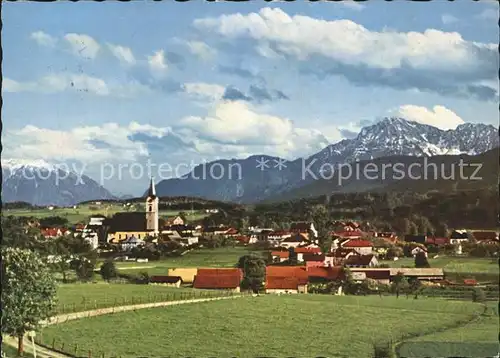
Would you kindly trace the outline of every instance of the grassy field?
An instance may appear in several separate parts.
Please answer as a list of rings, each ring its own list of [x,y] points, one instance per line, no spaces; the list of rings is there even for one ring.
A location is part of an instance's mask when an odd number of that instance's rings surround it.
[[[372,357],[372,342],[397,341],[401,334],[411,332],[424,334],[454,323],[471,318],[482,311],[481,305],[470,302],[457,302],[434,299],[411,299],[390,297],[366,296],[289,295],[285,296],[266,295],[258,297],[246,297],[233,300],[212,302],[173,307],[157,308],[84,319],[45,328],[42,333],[43,342],[65,342],[65,348],[76,345],[86,353],[91,348],[93,356],[110,355],[126,357],[149,356],[186,356],[246,357],[265,356],[299,356]]]
[[[150,274],[167,274],[168,268],[201,267],[234,267],[240,257],[251,252],[262,253],[258,251],[252,251],[245,247],[240,247],[228,247],[213,249],[204,249],[194,250],[180,257],[170,258],[158,261],[151,261],[146,263],[128,262],[117,262],[115,266],[122,272],[130,273],[135,272],[145,271]]]
[[[40,209],[8,209],[4,211],[4,215],[23,216],[30,216],[38,218],[44,218],[54,216],[59,216],[67,219],[70,224],[74,224],[88,221],[88,216],[101,214],[99,215],[111,216],[116,213],[126,211],[123,205],[111,204],[103,204],[99,206],[93,205],[81,205],[76,208],[54,208],[52,211],[46,208]],[[190,211],[186,211],[187,219],[189,221],[196,221],[208,215],[204,212],[200,211],[194,211],[192,214]],[[160,217],[166,217],[178,215],[180,211],[170,211],[162,210],[158,213]],[[145,210],[143,205],[139,204],[139,210]]]
[[[10,358],[19,357],[17,354],[17,349],[6,344],[2,343],[1,346],[2,354],[6,354],[5,355],[6,358]],[[22,356],[22,357],[27,358],[31,358],[34,356],[33,355],[28,353],[24,353]]]
[[[220,293],[216,291],[204,290],[197,290],[189,288],[174,288],[156,285],[110,284],[102,282],[94,284],[88,283],[66,284],[59,286],[57,296],[58,303],[57,308],[57,313],[64,313],[81,311],[123,305],[178,300],[188,298],[200,298]]]
[[[461,327],[448,330],[430,335],[422,336],[405,343],[401,347],[401,351],[402,355],[413,356],[460,356],[483,357],[492,356],[498,353],[498,342],[499,322],[498,305],[495,303],[490,303],[486,312],[477,320]]]
[[[447,272],[469,272],[494,273],[498,274],[499,272],[498,261],[490,258],[455,257],[443,256],[436,258],[432,258],[430,254],[428,260],[431,267],[436,268],[442,268]],[[380,261],[380,264],[388,264],[392,267],[400,267],[405,266],[414,267],[414,258],[401,258],[396,261]]]

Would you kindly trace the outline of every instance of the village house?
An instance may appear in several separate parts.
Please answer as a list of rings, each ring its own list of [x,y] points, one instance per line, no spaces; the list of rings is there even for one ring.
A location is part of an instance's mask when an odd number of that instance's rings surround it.
[[[271,245],[279,245],[282,241],[291,237],[292,233],[289,231],[281,230],[277,230],[279,231],[272,231],[267,234],[267,242],[268,240]]]
[[[354,279],[357,280],[362,281],[366,279],[371,279],[376,281],[381,284],[389,285],[391,280],[391,273],[390,269],[377,269],[355,268],[351,268],[350,270],[352,274]]]
[[[280,248],[281,247],[288,248],[292,247],[297,248],[295,247],[311,244],[311,243],[306,235],[302,234],[296,234],[284,240],[279,243]]]
[[[469,240],[469,236],[467,230],[463,229],[459,229],[457,230],[453,230],[451,234],[450,235],[450,244],[457,244],[466,242]]]
[[[133,236],[128,237],[120,242],[119,244],[123,252],[124,251],[130,251],[135,248],[138,247],[143,246],[145,245],[145,241],[137,238],[136,237],[132,235]]]
[[[352,240],[348,240],[340,244],[341,247],[345,249],[352,249],[354,250],[361,255],[365,255],[372,254],[373,250],[373,244],[372,242],[367,240],[354,239]]]
[[[265,285],[266,293],[307,293],[308,274],[305,267],[293,266],[266,266],[266,281]]]
[[[360,268],[374,267],[378,266],[378,261],[374,254],[369,254],[367,255],[352,255],[348,258],[345,260],[344,265],[347,267],[362,267]]]
[[[164,226],[169,227],[167,226],[184,225],[185,223],[181,216],[174,216],[172,217],[164,218]]]
[[[339,281],[345,279],[344,271],[343,267],[339,266],[334,267],[307,267],[306,271],[308,275],[309,282],[318,282]]]
[[[343,266],[345,261],[345,260],[354,255],[359,255],[355,250],[351,249],[339,248],[325,255],[325,266]]]
[[[443,280],[444,276],[444,272],[442,268],[390,268],[391,279],[399,273],[403,274],[406,278],[411,278],[413,277],[423,281],[430,281]]]
[[[410,243],[425,244],[427,236],[425,235],[405,235],[404,240],[405,242]]]
[[[198,269],[196,268],[170,268],[172,269],[168,269],[168,276],[180,276],[184,284],[185,283],[192,284],[194,281],[195,276],[197,275]]]
[[[318,234],[317,230],[315,228],[313,223],[311,222],[295,222],[291,224],[290,230],[292,233],[305,235],[307,239],[310,239],[317,238]],[[309,238],[309,233],[312,233],[313,238]]]
[[[420,253],[424,253],[425,257],[429,256],[428,255],[428,252],[426,248],[422,246],[417,246],[411,250],[411,254],[413,257],[417,257],[415,256]]]
[[[250,238],[253,240],[259,241],[263,241],[267,240],[268,234],[274,231],[272,230],[274,229],[268,228],[249,227],[250,234]]]
[[[383,239],[388,242],[393,244],[399,241],[398,237],[397,236],[394,232],[373,232],[371,233],[372,237],[377,238]]]
[[[55,238],[71,234],[71,231],[65,228],[60,227],[62,228],[54,227],[56,228],[47,228],[41,229],[41,234],[44,238],[48,239],[51,238]]]
[[[220,226],[212,226],[204,228],[203,233],[205,235],[219,235],[223,236],[229,232],[233,228],[230,228],[222,225]]]
[[[434,245],[440,247],[445,245],[450,244],[450,239],[445,237],[427,237],[426,240],[425,245]]]
[[[483,244],[498,244],[499,242],[499,236],[498,232],[490,231],[474,231],[473,230],[472,235],[477,242]]]
[[[107,241],[116,244],[126,239],[133,237],[140,240],[144,240],[149,236],[158,236],[160,232],[158,228],[162,227],[159,218],[159,212],[158,208],[159,200],[157,196],[153,179],[151,180],[146,201],[146,212],[124,212],[116,213],[109,221],[109,227]]]
[[[243,272],[239,269],[198,269],[197,273],[194,279],[193,287],[199,289],[217,289],[230,290],[236,292],[240,292],[240,285],[243,278]]]
[[[325,256],[324,254],[310,253],[304,253],[303,256],[302,260],[306,263],[306,269],[308,269],[312,267],[324,267],[325,265]]]
[[[149,284],[160,285],[170,287],[174,287],[179,288],[182,284],[183,282],[181,277],[179,276],[151,276],[149,280]]]
[[[332,222],[334,229],[334,231],[337,232],[354,231],[358,231],[360,227],[360,224],[354,221],[337,221],[339,220]]]

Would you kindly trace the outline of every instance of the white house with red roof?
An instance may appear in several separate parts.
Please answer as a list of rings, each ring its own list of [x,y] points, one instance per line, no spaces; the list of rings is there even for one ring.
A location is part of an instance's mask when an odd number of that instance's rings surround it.
[[[349,239],[340,244],[340,247],[346,249],[352,249],[361,255],[368,255],[373,253],[373,244],[371,241],[358,239]]]

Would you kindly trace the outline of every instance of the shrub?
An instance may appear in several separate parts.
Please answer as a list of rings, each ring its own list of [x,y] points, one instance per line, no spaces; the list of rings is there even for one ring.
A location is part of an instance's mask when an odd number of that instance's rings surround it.
[[[136,278],[135,276],[135,283],[140,284],[147,284],[150,282],[150,278],[148,273],[146,272],[139,272],[137,276]]]
[[[485,291],[480,288],[474,288],[472,294],[472,298],[473,302],[483,302],[486,300],[486,296]]]
[[[106,261],[101,267],[100,269],[100,273],[103,279],[107,281],[108,281],[117,277],[117,270],[115,265],[114,262],[110,261]]]
[[[393,357],[393,353],[391,345],[389,342],[385,342],[387,343],[379,343],[373,344],[373,358],[391,358]]]

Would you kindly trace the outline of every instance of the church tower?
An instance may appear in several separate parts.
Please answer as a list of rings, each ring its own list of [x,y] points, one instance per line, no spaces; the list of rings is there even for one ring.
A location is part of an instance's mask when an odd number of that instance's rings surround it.
[[[150,184],[146,201],[146,229],[152,231],[154,236],[159,233],[159,212],[158,208],[159,204],[159,200],[156,194],[155,186],[153,178],[151,178]]]

